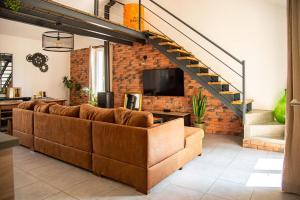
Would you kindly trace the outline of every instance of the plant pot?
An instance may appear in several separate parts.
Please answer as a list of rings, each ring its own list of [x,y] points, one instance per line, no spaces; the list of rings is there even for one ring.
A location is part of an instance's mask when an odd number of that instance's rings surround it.
[[[195,122],[194,123],[194,127],[203,129],[204,131],[205,127],[205,123],[201,123],[199,124]]]

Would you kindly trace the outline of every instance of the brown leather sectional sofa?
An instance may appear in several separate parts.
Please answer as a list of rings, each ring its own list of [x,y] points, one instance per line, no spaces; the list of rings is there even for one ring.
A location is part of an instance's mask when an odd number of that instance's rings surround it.
[[[92,171],[96,174],[116,180],[132,186],[142,193],[148,193],[150,189],[173,172],[177,170],[202,153],[202,145],[203,131],[192,127],[184,127],[184,123],[183,119],[178,119],[157,125],[153,125],[153,117],[151,113],[147,112],[130,111],[122,108],[114,109],[101,109],[84,104],[79,107],[69,107],[57,105],[43,105],[35,106],[33,111],[22,108],[17,108],[13,110],[13,134],[19,138],[21,144],[34,150],[48,155],[83,168]]]

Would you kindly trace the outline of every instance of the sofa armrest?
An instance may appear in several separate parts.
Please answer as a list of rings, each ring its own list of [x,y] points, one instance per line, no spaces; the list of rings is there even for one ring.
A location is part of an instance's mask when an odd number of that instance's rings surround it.
[[[184,148],[184,124],[183,119],[176,119],[156,127],[146,128],[141,128],[122,125],[93,121],[92,129],[93,145],[93,153],[108,158],[145,168],[152,166],[172,155]]]
[[[184,148],[184,121],[183,117],[178,119],[172,120],[163,124],[159,126],[150,128],[148,131],[148,166],[150,167],[158,163],[172,155],[176,153]]]
[[[23,109],[15,108],[14,107],[12,116],[13,120],[13,131],[17,131],[27,134],[33,135],[33,111]]]

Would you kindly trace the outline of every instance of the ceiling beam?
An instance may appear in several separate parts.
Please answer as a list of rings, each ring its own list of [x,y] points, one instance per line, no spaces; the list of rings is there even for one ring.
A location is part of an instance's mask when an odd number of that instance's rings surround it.
[[[56,13],[48,12],[45,10],[37,10],[36,8],[32,8],[22,7],[19,12],[22,13],[33,16],[48,20],[55,21],[59,23],[86,30],[97,33],[102,35],[106,35],[111,37],[115,37],[116,39],[120,39],[132,42],[136,42],[143,43],[146,41],[124,33],[122,33],[118,31],[114,31],[92,24],[87,23],[84,21],[68,18],[65,16]]]
[[[118,31],[122,33],[125,33],[137,38],[144,40],[146,39],[144,34],[143,33],[126,27],[121,25],[90,14],[58,3],[50,0],[22,0],[22,5],[27,6],[25,7],[35,8],[61,14],[75,19],[82,20],[88,23],[95,24],[104,28],[109,29],[113,31]]]
[[[39,18],[16,12],[11,11],[7,9],[1,8],[0,9],[0,17],[3,18],[11,20],[25,23],[29,24],[48,28],[62,31],[84,36],[91,37],[103,40],[106,40],[127,45],[132,45],[133,43],[129,41],[127,41],[120,39],[115,38],[110,36],[104,35],[98,33],[92,32],[77,28],[72,27],[64,24],[58,25],[57,25],[56,21],[52,21]]]

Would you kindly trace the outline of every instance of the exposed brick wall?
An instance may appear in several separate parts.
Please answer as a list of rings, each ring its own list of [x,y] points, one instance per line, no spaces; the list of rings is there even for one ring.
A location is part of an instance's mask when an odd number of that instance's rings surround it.
[[[88,87],[89,85],[89,48],[84,48],[86,49],[81,49],[73,51],[71,54],[70,76],[72,80],[78,83],[83,87]],[[77,105],[88,102],[88,96],[84,95],[81,95],[73,89],[70,93],[70,104],[73,105]]]
[[[136,44],[132,46],[118,45],[113,46],[113,90],[115,94],[115,107],[123,106],[124,96],[127,91],[143,91],[142,72],[144,69],[167,68],[174,67],[174,64],[170,60],[149,44],[146,45]],[[206,91],[203,92],[208,96],[208,101],[207,110],[205,115],[206,129],[206,133],[219,134],[225,134],[238,135],[242,133],[243,129],[241,120],[230,110],[221,103],[218,99],[214,98],[211,94]],[[143,96],[143,110],[162,110],[167,107],[173,111],[192,113],[192,106],[191,99],[193,94],[195,94],[200,86],[196,81],[192,80],[189,75],[185,74],[185,78],[184,82],[185,86],[185,97],[149,97]],[[142,59],[145,54],[148,58],[145,64],[141,64]]]

